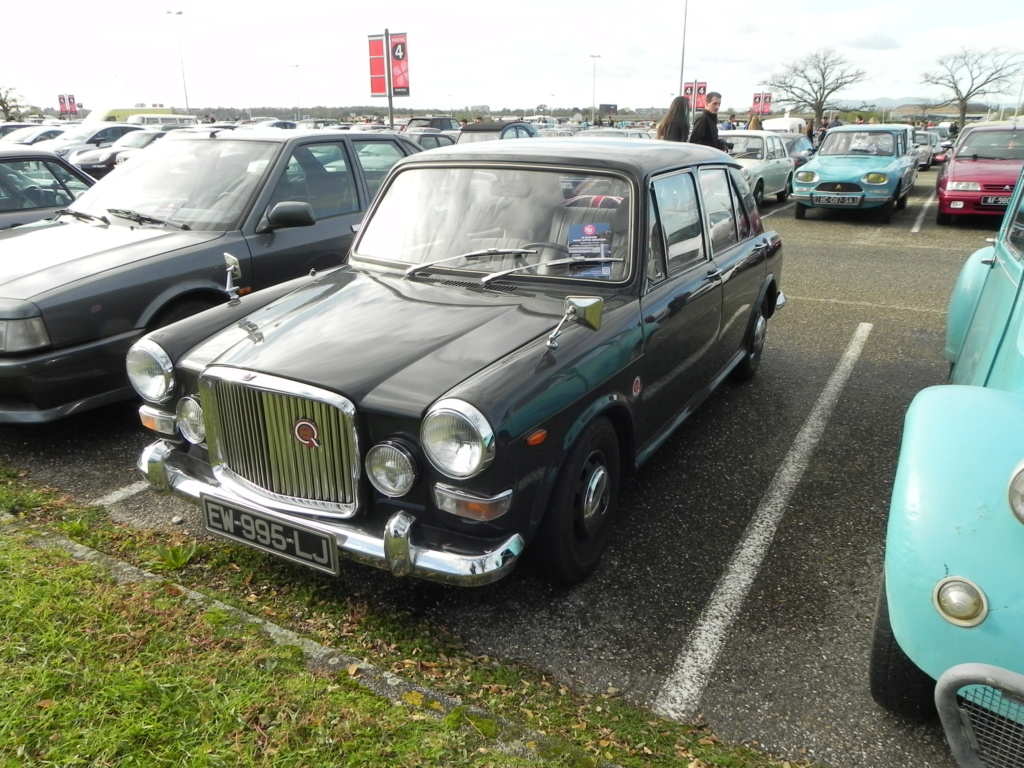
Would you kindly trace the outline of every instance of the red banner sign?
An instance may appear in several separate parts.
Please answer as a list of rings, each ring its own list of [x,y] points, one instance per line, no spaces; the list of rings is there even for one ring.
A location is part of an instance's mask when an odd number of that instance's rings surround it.
[[[403,33],[390,35],[391,83],[393,96],[410,96],[409,79],[409,69],[407,39],[407,35]]]
[[[753,97],[753,104],[751,110],[751,114],[770,114],[772,110],[771,106],[772,94],[770,93],[760,92],[762,93],[755,93]]]
[[[58,95],[59,107],[59,111],[61,115],[67,115],[67,110],[66,97],[63,93]]]
[[[707,90],[707,82],[695,82],[696,96],[696,100],[695,109],[702,109],[705,107]]]
[[[68,93],[67,98],[68,108],[71,115],[77,115],[78,111],[77,104],[74,95]]]
[[[384,35],[371,35],[369,39],[370,87],[370,97],[388,96]]]

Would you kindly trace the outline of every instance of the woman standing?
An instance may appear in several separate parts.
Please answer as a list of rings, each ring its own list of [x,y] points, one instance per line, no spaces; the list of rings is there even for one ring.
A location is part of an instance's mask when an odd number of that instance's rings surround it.
[[[689,105],[685,96],[677,96],[673,100],[668,110],[656,127],[655,138],[660,139],[683,142],[687,140],[690,128],[689,119]]]

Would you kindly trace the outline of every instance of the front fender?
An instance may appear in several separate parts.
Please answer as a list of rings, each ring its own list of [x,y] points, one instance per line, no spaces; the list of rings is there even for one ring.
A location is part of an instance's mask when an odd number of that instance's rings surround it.
[[[972,386],[946,385],[925,389],[915,397],[906,415],[902,447],[893,490],[886,542],[885,571],[891,626],[898,643],[912,661],[934,679],[953,664],[971,661],[997,665],[1024,672],[1024,556],[1024,526],[1010,510],[1007,490],[1013,472],[1024,457],[1024,395]],[[986,594],[990,613],[980,625],[968,629],[945,621],[933,604],[934,587],[947,576],[959,576],[973,581]]]
[[[959,274],[950,298],[947,315],[947,328],[944,355],[949,362],[956,363],[986,280],[992,269],[991,265],[982,261],[995,258],[994,246],[986,246],[973,253],[966,261]]]

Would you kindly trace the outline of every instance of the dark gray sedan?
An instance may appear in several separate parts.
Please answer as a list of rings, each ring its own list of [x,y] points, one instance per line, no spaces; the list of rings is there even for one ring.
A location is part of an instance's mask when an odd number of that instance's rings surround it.
[[[244,132],[210,130],[190,132],[176,131],[80,197],[53,218],[0,234],[0,422],[45,422],[133,396],[124,367],[125,352],[145,332],[226,301],[224,254],[229,252],[241,265],[240,288],[245,293],[343,263],[358,225],[391,165],[421,148],[401,136],[333,131]]]
[[[12,144],[0,145],[0,227],[0,231],[50,217],[60,209],[68,205],[95,183],[94,179],[53,153],[26,145]]]

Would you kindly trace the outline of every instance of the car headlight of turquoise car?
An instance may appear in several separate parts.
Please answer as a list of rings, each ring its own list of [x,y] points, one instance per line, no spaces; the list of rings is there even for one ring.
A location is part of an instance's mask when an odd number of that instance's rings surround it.
[[[887,173],[871,172],[866,174],[862,177],[862,181],[866,184],[877,185],[883,185],[889,182],[889,177]]]

